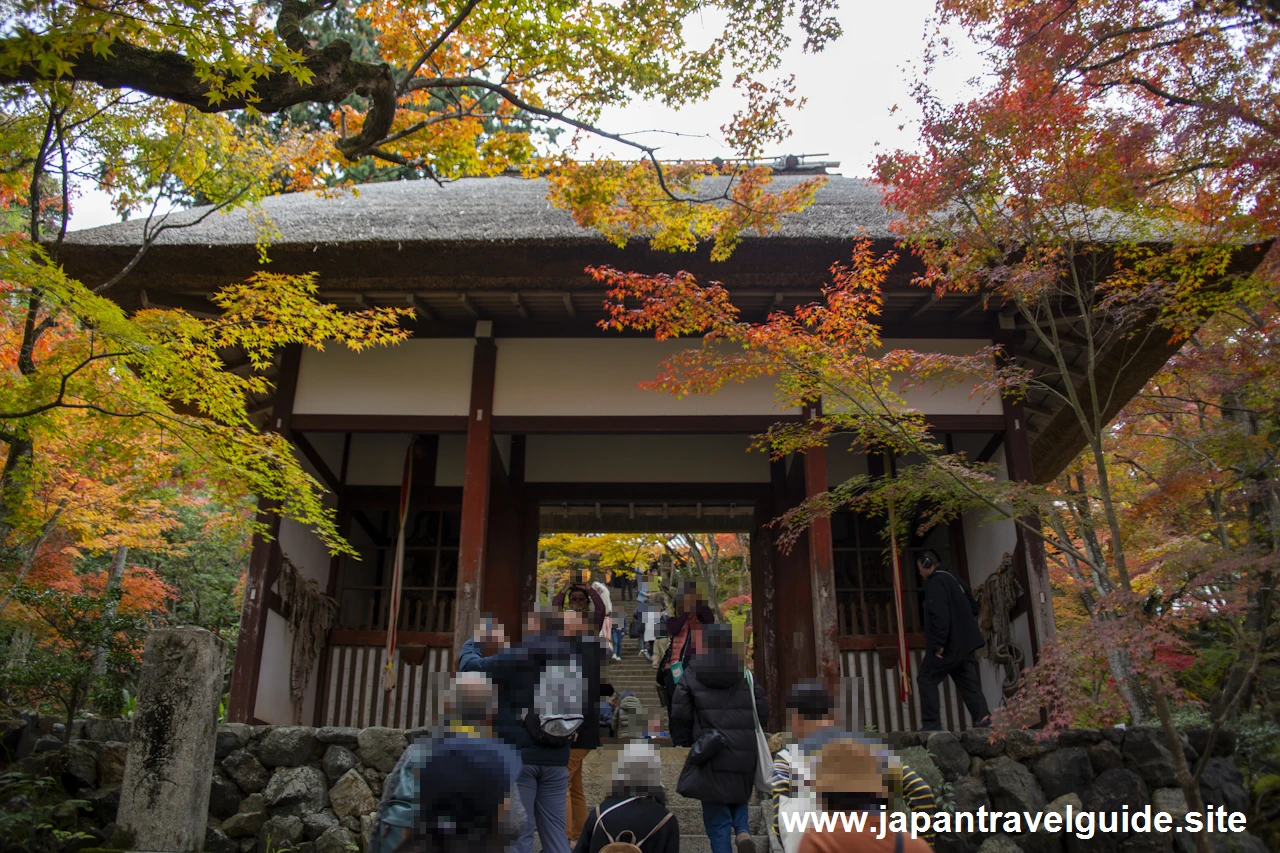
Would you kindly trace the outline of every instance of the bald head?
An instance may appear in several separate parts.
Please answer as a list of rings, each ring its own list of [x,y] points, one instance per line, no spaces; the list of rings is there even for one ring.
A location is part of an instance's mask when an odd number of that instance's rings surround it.
[[[464,672],[457,674],[446,698],[446,712],[455,722],[472,726],[488,726],[497,710],[497,691],[487,675],[477,672]]]

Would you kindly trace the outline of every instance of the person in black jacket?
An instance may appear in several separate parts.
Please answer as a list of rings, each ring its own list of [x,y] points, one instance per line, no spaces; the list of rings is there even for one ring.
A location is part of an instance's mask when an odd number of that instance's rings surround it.
[[[989,710],[982,686],[975,652],[986,644],[977,621],[973,599],[957,577],[942,569],[936,552],[927,550],[918,555],[916,566],[924,581],[924,626],[926,648],[917,678],[920,697],[923,731],[941,731],[939,686],[947,676],[951,678],[977,727],[989,726]]]
[[[653,745],[637,742],[624,746],[613,772],[611,793],[595,808],[590,811],[582,827],[574,853],[597,853],[616,840],[633,841],[643,853],[679,853],[680,830],[677,818],[668,811],[661,779],[661,763]]]
[[[565,808],[568,785],[569,745],[554,747],[538,743],[525,725],[524,712],[533,706],[535,693],[541,674],[548,665],[565,663],[573,657],[572,647],[563,636],[563,618],[561,613],[540,607],[528,616],[524,638],[519,644],[488,657],[482,655],[480,647],[484,630],[482,625],[478,636],[464,643],[458,662],[458,672],[486,672],[498,688],[499,700],[495,729],[499,738],[518,749],[523,766],[515,785],[529,819],[522,834],[509,848],[514,853],[533,853],[535,826],[546,853],[569,853],[565,824]]]
[[[732,853],[735,840],[739,853],[755,853],[747,825],[748,805],[753,787],[757,758],[755,733],[757,713],[762,720],[767,718],[768,708],[764,692],[756,683],[753,696],[741,659],[734,650],[730,625],[707,625],[703,634],[704,652],[694,657],[676,687],[670,718],[672,739],[675,745],[694,747],[682,771],[677,790],[681,795],[702,801],[703,818],[712,853]],[[712,752],[703,763],[697,763],[696,751]],[[723,737],[718,749],[711,744],[719,739],[713,732]]]
[[[601,683],[601,667],[604,656],[604,649],[589,619],[587,599],[579,587],[574,589],[569,597],[569,606],[564,612],[565,634],[581,664],[587,683],[583,712],[585,723],[578,731],[570,746],[568,790],[566,796],[566,828],[569,844],[575,844],[587,811],[583,782],[583,763],[590,752],[600,747],[599,699],[613,695],[613,686]]]

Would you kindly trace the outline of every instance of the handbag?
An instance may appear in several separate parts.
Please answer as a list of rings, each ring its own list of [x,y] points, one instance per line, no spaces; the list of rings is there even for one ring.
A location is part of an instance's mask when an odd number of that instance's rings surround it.
[[[690,749],[687,760],[694,765],[701,766],[723,750],[728,744],[727,738],[720,730],[712,729],[705,732],[698,738]]]
[[[745,671],[746,678],[752,704],[755,732],[757,758],[754,781],[755,788],[762,794],[767,796],[771,794],[770,777],[772,766],[772,755],[769,748],[767,739],[764,734],[755,699],[753,676],[749,669]]]

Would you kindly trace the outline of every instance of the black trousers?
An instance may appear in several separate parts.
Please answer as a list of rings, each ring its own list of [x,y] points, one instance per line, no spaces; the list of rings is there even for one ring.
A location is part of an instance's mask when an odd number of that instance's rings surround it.
[[[982,721],[989,716],[989,708],[982,687],[976,656],[971,654],[953,664],[945,664],[927,658],[921,667],[917,677],[922,717],[922,728],[927,730],[941,728],[939,685],[949,676],[954,683],[966,708],[975,723]]]

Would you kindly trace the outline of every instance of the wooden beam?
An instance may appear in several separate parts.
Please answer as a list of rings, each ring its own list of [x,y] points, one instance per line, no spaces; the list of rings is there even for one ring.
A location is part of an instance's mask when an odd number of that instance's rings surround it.
[[[471,391],[465,452],[460,532],[458,578],[453,633],[453,664],[465,642],[472,636],[483,584],[488,526],[494,389],[497,348],[492,338],[476,339],[472,373]]]
[[[478,308],[471,297],[466,293],[459,293],[458,300],[460,304],[474,319],[479,320],[484,319],[482,312]]]
[[[938,293],[934,292],[922,300],[911,310],[906,319],[913,320],[935,305],[939,300]]]
[[[278,541],[281,517],[276,511],[279,505],[272,501],[259,500],[258,520],[268,525],[270,536],[255,535],[243,600],[239,637],[233,662],[228,719],[234,722],[248,722],[254,717],[268,610],[266,598],[278,572],[281,557]],[[300,364],[301,349],[300,345],[290,345],[283,353],[272,415],[267,427],[290,437],[290,423]]]
[[[519,292],[513,292],[511,295],[511,301],[520,317],[525,320],[531,319],[528,311],[522,302]]]
[[[774,558],[774,536],[770,524],[774,514],[771,496],[755,502],[753,529],[750,534],[751,586],[752,596],[753,656],[755,672],[767,697],[770,711],[769,719],[765,721],[767,730],[776,731],[782,729],[783,686],[780,679],[778,658],[779,648],[777,613],[777,582]],[[785,477],[784,462],[773,460],[770,464],[772,477]]]
[[[1056,636],[1052,597],[1043,542],[1039,537],[1019,525],[1017,532],[1017,547],[1022,555],[1019,572],[1028,614],[1033,663],[1038,659],[1041,648],[1053,642]],[[1035,479],[1025,415],[1020,402],[1004,399],[1004,410],[1007,423],[1005,447],[1008,472],[1011,480],[1034,483]],[[1033,517],[1022,520],[1034,529],[1039,529],[1039,519]]]
[[[979,464],[988,462],[1002,444],[1004,440],[1004,435],[1003,430],[995,433],[979,453],[975,460]]]
[[[310,441],[300,432],[295,432],[292,436],[293,443],[316,471],[320,478],[330,490],[336,494],[341,490],[342,482],[332,471]]]
[[[417,294],[413,294],[408,297],[409,303],[421,318],[426,321],[435,321],[439,319],[422,296]]]
[[[983,308],[986,301],[986,296],[980,293],[972,302],[954,315],[954,319],[962,319],[975,311]]]
[[[833,691],[838,686],[841,674],[838,640],[837,611],[834,572],[834,554],[830,516],[815,518],[810,522],[807,532],[809,543],[809,566],[811,578],[811,596],[814,630],[814,646],[817,676]],[[805,494],[808,499],[823,494],[828,491],[826,446],[820,445],[806,450],[803,457]],[[810,420],[820,417],[819,403],[809,409]]]

